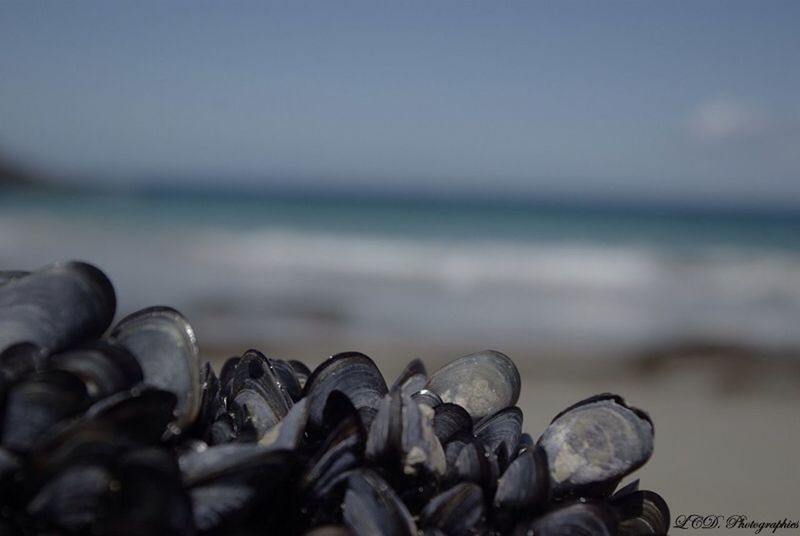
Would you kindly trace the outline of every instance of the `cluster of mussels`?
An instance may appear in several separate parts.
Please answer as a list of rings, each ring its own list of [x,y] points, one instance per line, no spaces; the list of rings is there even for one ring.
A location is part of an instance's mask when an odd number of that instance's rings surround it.
[[[114,290],[104,274],[91,265],[71,261],[30,273],[0,271],[0,534],[174,534],[453,535],[486,534],[560,535],[663,534],[669,529],[669,510],[660,496],[633,483],[616,490],[620,480],[646,462],[653,450],[653,426],[647,415],[608,393],[579,402],[559,413],[537,441],[522,431],[522,413],[516,405],[521,379],[513,362],[500,352],[484,351],[456,359],[429,376],[420,360],[413,360],[389,387],[372,359],[356,351],[334,355],[312,371],[300,362],[269,358],[252,349],[225,362],[218,377],[208,363],[201,368],[194,332],[183,316],[169,307],[146,308],[123,319],[106,335],[116,308]]]

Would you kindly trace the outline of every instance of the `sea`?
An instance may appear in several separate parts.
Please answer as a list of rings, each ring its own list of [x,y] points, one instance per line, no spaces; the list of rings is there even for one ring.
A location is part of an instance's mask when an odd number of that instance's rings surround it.
[[[667,346],[700,344],[754,348],[789,357],[800,347],[800,212],[604,202],[360,195],[229,190],[148,189],[127,191],[8,188],[0,190],[0,270],[28,270],[74,258],[94,263],[109,275],[118,293],[119,316],[153,304],[179,307],[196,327],[202,345],[218,348],[276,344],[282,348],[313,342],[350,347],[378,342],[422,349],[426,346],[520,348],[538,351],[632,355]]]

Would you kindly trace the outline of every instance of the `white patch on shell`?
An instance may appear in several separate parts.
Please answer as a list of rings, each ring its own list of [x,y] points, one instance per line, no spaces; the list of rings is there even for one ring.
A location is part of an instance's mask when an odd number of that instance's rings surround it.
[[[449,389],[442,394],[442,399],[446,402],[451,402],[463,407],[473,416],[484,416],[493,413],[498,405],[498,395],[496,391],[492,389],[489,381],[481,377],[474,377],[468,385],[460,385],[456,390]]]
[[[639,459],[648,459],[652,451],[652,429],[648,423],[634,414],[631,410],[617,404],[603,401],[589,404],[572,410],[550,425],[544,434],[542,443],[551,461],[550,466],[551,477],[555,483],[569,482],[575,484],[582,484],[604,481],[611,477],[627,474]],[[589,438],[595,441],[590,445]]]
[[[416,475],[416,466],[424,464],[427,459],[427,456],[424,450],[418,446],[413,446],[406,455],[403,468],[404,473],[408,475]]]

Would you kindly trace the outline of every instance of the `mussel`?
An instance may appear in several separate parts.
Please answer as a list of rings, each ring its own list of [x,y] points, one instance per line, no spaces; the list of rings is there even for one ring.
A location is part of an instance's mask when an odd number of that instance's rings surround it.
[[[373,359],[359,352],[337,353],[312,370],[299,361],[276,359],[253,349],[227,360],[219,369],[200,365],[196,333],[182,313],[167,307],[147,308],[125,317],[103,338],[114,314],[115,297],[109,280],[96,268],[82,263],[65,263],[30,272],[0,272],[0,534],[233,535],[265,534],[431,536],[486,534],[628,536],[665,534],[671,523],[665,499],[633,482],[615,491],[621,480],[646,462],[652,453],[654,436],[651,418],[616,395],[603,394],[578,402],[557,415],[538,440],[523,431],[523,414],[517,404],[521,386],[518,369],[506,355],[488,350],[457,358],[429,376],[422,360],[413,359],[389,388]]]
[[[553,491],[557,494],[571,494],[577,490],[602,492],[617,485],[620,479],[642,466],[651,456],[653,449],[654,430],[650,418],[642,411],[629,407],[620,396],[605,394],[589,398],[574,405],[559,414],[547,428],[538,442],[547,454]]]
[[[174,393],[177,398],[177,425],[182,426],[188,425],[194,420],[200,409],[200,377],[199,350],[193,328],[178,311],[167,307],[151,307],[131,314],[117,324],[110,335],[110,340],[128,350],[137,360],[143,373],[145,383]]]
[[[506,407],[513,406],[519,398],[521,383],[519,372],[511,359],[497,351],[488,350],[464,356],[446,365],[434,373],[427,382],[426,388],[435,393],[445,402],[454,403],[464,408],[476,420],[489,416]]]
[[[116,309],[116,297],[111,281],[97,268],[84,262],[68,262],[53,265],[21,277],[12,275],[0,287],[0,352],[16,343],[30,343],[47,352],[54,352],[88,339],[99,337],[110,325]]]

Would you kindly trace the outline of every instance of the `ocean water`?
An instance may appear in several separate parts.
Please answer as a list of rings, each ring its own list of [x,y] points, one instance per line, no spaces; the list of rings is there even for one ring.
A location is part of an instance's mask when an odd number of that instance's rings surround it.
[[[525,348],[544,351],[629,354],[666,345],[697,343],[753,346],[788,355],[800,347],[800,218],[797,214],[677,208],[459,200],[428,200],[397,198],[166,191],[133,193],[2,190],[0,194],[0,269],[32,269],[58,260],[83,259],[98,265],[110,275],[119,295],[120,315],[151,304],[169,304],[184,310],[208,346],[320,344],[358,345],[360,341],[372,343],[469,347]]]

